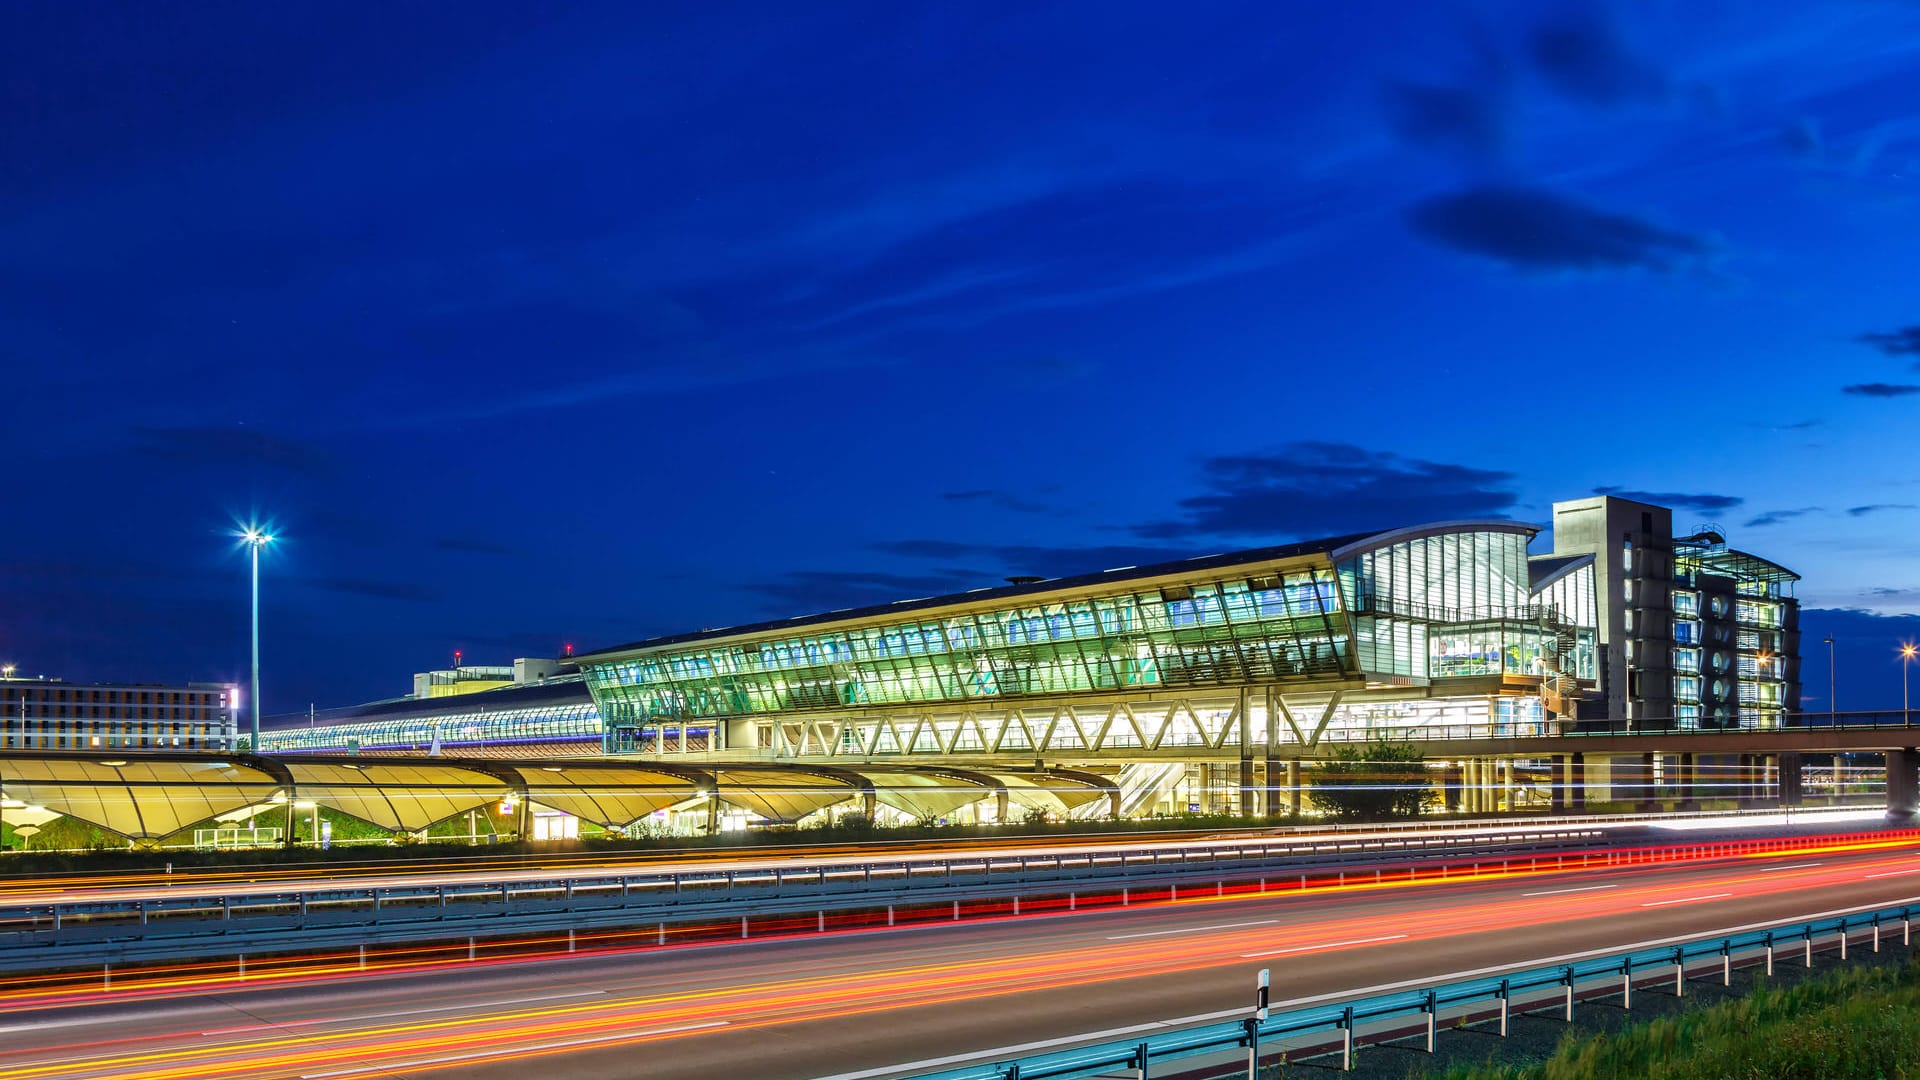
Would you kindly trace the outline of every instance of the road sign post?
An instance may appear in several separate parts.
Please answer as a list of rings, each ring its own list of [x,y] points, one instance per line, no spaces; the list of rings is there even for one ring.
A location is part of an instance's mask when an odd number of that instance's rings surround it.
[[[1261,968],[1258,973],[1256,982],[1255,1006],[1252,1016],[1245,1021],[1248,1047],[1248,1080],[1258,1080],[1259,1040],[1259,1025],[1269,1017],[1270,968]]]

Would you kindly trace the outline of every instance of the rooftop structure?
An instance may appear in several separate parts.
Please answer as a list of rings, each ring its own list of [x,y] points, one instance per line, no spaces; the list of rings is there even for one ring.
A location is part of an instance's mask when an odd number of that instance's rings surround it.
[[[488,688],[447,693],[426,693],[367,704],[269,717],[262,721],[261,753],[453,754],[526,757],[599,753],[604,725],[578,670],[566,663],[541,659],[521,659],[508,666],[459,669],[489,673]],[[414,676],[417,691],[424,676]]]

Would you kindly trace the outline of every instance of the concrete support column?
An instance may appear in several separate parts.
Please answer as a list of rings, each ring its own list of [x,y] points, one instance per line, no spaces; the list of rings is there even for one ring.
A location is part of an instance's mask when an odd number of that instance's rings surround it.
[[[1680,755],[1679,770],[1679,781],[1680,797],[1675,809],[1683,811],[1696,811],[1700,809],[1700,803],[1697,797],[1696,786],[1696,770],[1695,755],[1691,752],[1684,752]]]
[[[1549,778],[1550,810],[1554,813],[1561,813],[1567,809],[1570,780],[1569,761],[1567,755],[1557,755],[1552,758]]]
[[[1782,807],[1797,807],[1803,805],[1802,756],[1797,753],[1785,753],[1778,755],[1777,778],[1779,800]]]
[[[1002,787],[995,791],[995,821],[1003,824],[1008,822],[1010,811],[1010,794],[1006,788]]]
[[[1659,802],[1654,785],[1656,754],[1651,752],[1641,753],[1639,766],[1635,778],[1635,797],[1639,812],[1646,813],[1659,812]]]
[[[1442,802],[1442,810],[1449,813],[1463,811],[1463,781],[1465,769],[1464,763],[1445,765],[1441,770]]]
[[[1920,812],[1920,752],[1912,747],[1899,750],[1890,750],[1885,753],[1886,767],[1887,816],[1890,821],[1909,822]]]
[[[1515,763],[1513,759],[1503,759],[1499,764],[1500,768],[1502,804],[1505,811],[1510,812],[1514,811],[1515,775]]]
[[[721,802],[716,790],[708,800],[706,830],[708,835],[716,835],[719,830],[719,825]]]
[[[1298,759],[1290,759],[1285,764],[1285,783],[1289,813],[1296,817],[1301,813],[1302,803],[1301,776],[1300,763]]]
[[[1264,772],[1265,794],[1263,801],[1264,812],[1269,816],[1278,816],[1284,812],[1280,789],[1280,778],[1284,767],[1278,756],[1279,734],[1278,704],[1273,690],[1270,686],[1263,695],[1265,740],[1264,747]]]
[[[1586,809],[1586,788],[1584,754],[1579,751],[1569,756],[1569,774],[1567,796],[1569,809],[1576,813],[1584,813]]]
[[[1239,747],[1240,769],[1238,812],[1242,818],[1255,817],[1259,811],[1258,792],[1255,782],[1254,751],[1252,734],[1251,695],[1247,688],[1242,688],[1238,693],[1236,722]]]

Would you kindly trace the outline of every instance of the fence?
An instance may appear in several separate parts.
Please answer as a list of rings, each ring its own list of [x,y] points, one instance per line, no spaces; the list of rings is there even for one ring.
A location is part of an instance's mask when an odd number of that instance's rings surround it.
[[[1572,1022],[1578,1002],[1617,997],[1630,1010],[1634,989],[1652,982],[1682,996],[1689,981],[1711,977],[1729,986],[1735,965],[1762,964],[1769,975],[1780,961],[1798,959],[1809,968],[1821,938],[1845,960],[1854,937],[1864,937],[1875,954],[1896,927],[1903,946],[1910,946],[1915,906],[1899,906],[1834,916],[1529,969],[1496,977],[1484,977],[1353,1001],[1271,1014],[1265,1021],[1248,1018],[1181,1030],[1147,1038],[1079,1047],[1011,1061],[978,1064],[915,1075],[918,1080],[1069,1080],[1130,1074],[1146,1080],[1157,1065],[1204,1056],[1239,1053],[1239,1068],[1223,1065],[1217,1076],[1247,1075],[1247,1062],[1285,1053],[1290,1061],[1325,1056],[1341,1071],[1351,1070],[1359,1046],[1417,1039],[1432,1053],[1441,1023],[1493,1023],[1504,1038],[1513,1013],[1546,1011]]]
[[[678,940],[804,933],[846,928],[1036,914],[1215,896],[1266,895],[1295,890],[1465,879],[1485,873],[1537,873],[1794,852],[1846,843],[1886,846],[1920,843],[1920,830],[1887,830],[1844,837],[1723,839],[1641,848],[1598,848],[1598,830],[1499,834],[1499,847],[1484,835],[1444,836],[1312,844],[1252,843],[1221,848],[1099,851],[1029,855],[985,854],[908,862],[780,866],[554,879],[541,877],[412,885],[265,890],[121,900],[0,906],[0,971],[75,969],[106,963],[312,952],[342,945],[420,944],[532,937],[544,933],[642,928],[664,945],[671,925]]]

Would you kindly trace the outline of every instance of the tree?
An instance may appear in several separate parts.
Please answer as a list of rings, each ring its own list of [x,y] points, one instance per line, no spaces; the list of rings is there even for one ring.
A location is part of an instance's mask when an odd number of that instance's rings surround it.
[[[1422,751],[1410,742],[1378,738],[1366,744],[1339,747],[1324,761],[1313,767],[1309,797],[1313,805],[1328,817],[1340,821],[1388,820],[1418,817],[1434,800]]]

